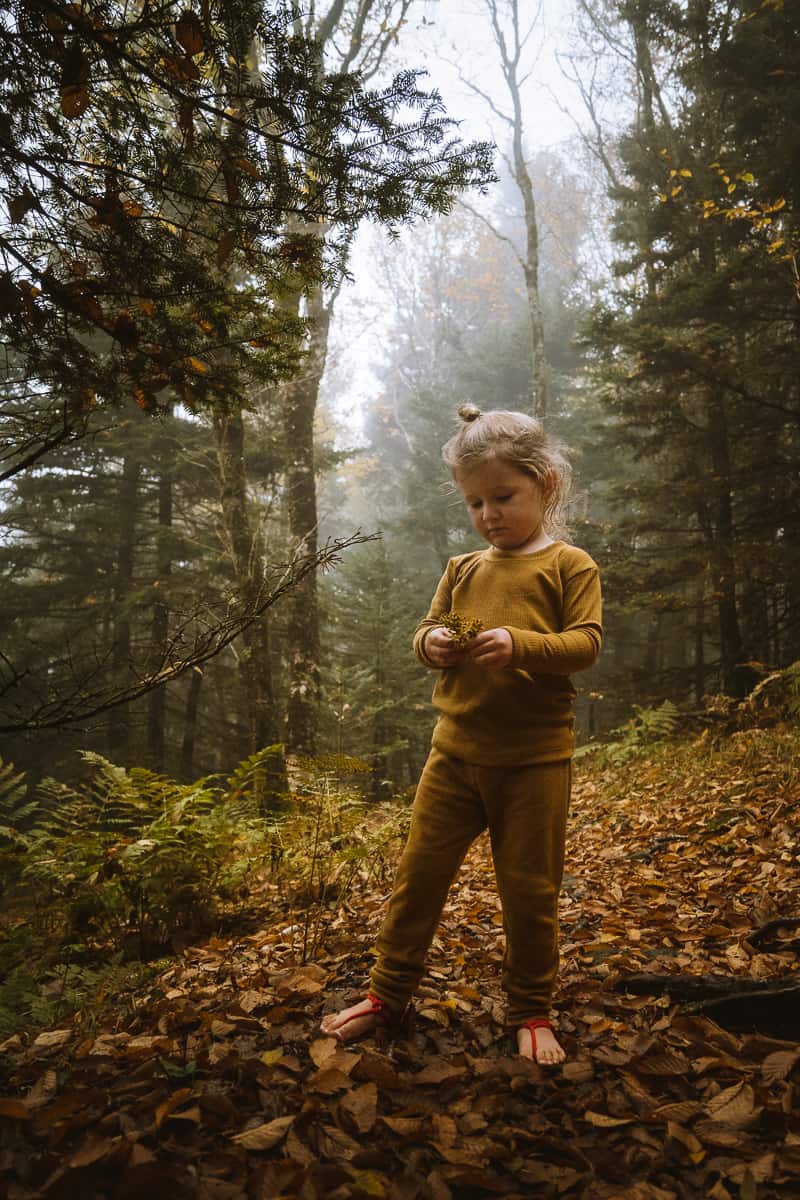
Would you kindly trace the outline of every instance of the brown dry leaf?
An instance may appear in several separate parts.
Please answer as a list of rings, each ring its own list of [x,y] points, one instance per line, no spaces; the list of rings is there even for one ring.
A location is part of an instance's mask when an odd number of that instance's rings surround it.
[[[429,1131],[429,1123],[426,1118],[416,1117],[388,1117],[382,1116],[379,1121],[393,1132],[404,1138],[418,1140],[427,1139]]]
[[[668,1121],[667,1126],[667,1135],[682,1144],[687,1150],[692,1161],[697,1165],[706,1156],[706,1152],[699,1140],[692,1132],[676,1122]]]
[[[471,1141],[468,1145],[452,1146],[434,1141],[432,1144],[439,1155],[447,1162],[454,1165],[481,1166],[485,1163],[479,1146],[473,1145]]]
[[[714,1121],[732,1126],[734,1128],[742,1129],[752,1124],[762,1110],[754,1107],[755,1099],[752,1087],[743,1080],[716,1095],[704,1106],[706,1112]]]
[[[306,1088],[310,1091],[328,1094],[350,1087],[351,1083],[349,1076],[336,1067],[327,1067],[313,1074],[306,1082]]]
[[[33,1048],[51,1048],[63,1045],[70,1041],[73,1036],[73,1030],[69,1029],[57,1029],[59,1030],[46,1031],[38,1035],[33,1044]]]
[[[595,1073],[594,1068],[591,1062],[587,1060],[579,1060],[577,1061],[568,1061],[563,1064],[562,1071],[563,1077],[572,1083],[577,1084],[587,1082],[593,1078]]]
[[[236,1026],[233,1022],[216,1019],[210,1023],[210,1031],[212,1035],[217,1038],[221,1038],[226,1036],[235,1031]]]
[[[155,1118],[156,1128],[160,1128],[164,1121],[186,1100],[193,1094],[192,1089],[187,1087],[178,1090],[174,1092],[158,1105],[155,1112]]]
[[[770,1083],[786,1079],[800,1059],[800,1050],[780,1050],[769,1054],[762,1064],[762,1074],[765,1080]]]
[[[20,1120],[29,1120],[33,1114],[30,1108],[20,1099],[5,1097],[0,1097],[0,1117],[4,1118]]]
[[[653,1119],[670,1120],[681,1123],[692,1119],[705,1110],[701,1102],[688,1100],[660,1105],[652,1111]]]
[[[377,1116],[377,1089],[376,1084],[369,1082],[353,1090],[339,1101],[339,1108],[350,1116],[359,1133],[368,1133],[374,1126]]]
[[[271,1148],[284,1138],[294,1122],[294,1114],[276,1118],[269,1122],[255,1127],[238,1134],[232,1135],[231,1140],[249,1150],[267,1150]]]
[[[742,1185],[748,1172],[756,1184],[763,1183],[771,1180],[774,1174],[775,1160],[775,1154],[770,1152],[759,1157],[758,1159],[735,1163],[725,1170],[724,1174],[737,1184]]]
[[[356,1078],[371,1080],[384,1090],[398,1090],[404,1086],[402,1079],[389,1060],[382,1055],[372,1051],[366,1050],[361,1054],[361,1060],[353,1073]]]
[[[269,1007],[273,1002],[273,995],[264,992],[255,990],[248,990],[240,994],[239,999],[239,1004],[243,1011],[249,1014],[260,1008]]]
[[[638,1119],[635,1117],[629,1117],[621,1118],[612,1116],[587,1109],[583,1115],[583,1119],[590,1124],[599,1128],[609,1128],[632,1124]]]
[[[359,1064],[361,1060],[361,1055],[356,1053],[345,1050],[339,1043],[334,1042],[334,1053],[327,1058],[323,1063],[321,1069],[327,1069],[333,1067],[341,1071],[346,1075],[350,1075]]]
[[[187,1121],[199,1125],[202,1120],[202,1114],[199,1106],[195,1105],[187,1109],[177,1112],[170,1113],[165,1119],[171,1121]]]
[[[432,1062],[412,1078],[416,1085],[434,1085],[443,1083],[462,1076],[466,1074],[466,1069],[443,1060]]]
[[[119,1049],[130,1041],[130,1035],[126,1033],[113,1034],[108,1032],[104,1032],[94,1039],[86,1052],[87,1056],[102,1056],[115,1054]]]
[[[45,1072],[30,1089],[25,1099],[26,1106],[30,1109],[35,1109],[39,1108],[53,1099],[57,1092],[58,1087],[57,1072],[51,1069]]]
[[[335,1038],[324,1036],[314,1040],[309,1047],[309,1053],[311,1058],[315,1065],[319,1068],[323,1067],[327,1061],[336,1051],[341,1046]]]
[[[125,1057],[133,1057],[137,1055],[151,1054],[157,1051],[167,1051],[173,1046],[169,1039],[160,1036],[140,1035],[130,1039],[124,1047]]]
[[[88,1166],[107,1157],[116,1146],[121,1143],[121,1139],[99,1138],[90,1135],[78,1151],[73,1154],[68,1160],[69,1167],[74,1169]]]
[[[134,1167],[141,1166],[152,1163],[156,1160],[156,1156],[153,1151],[139,1142],[135,1142],[132,1146],[128,1159],[127,1166],[129,1169]]]
[[[709,1120],[700,1120],[694,1124],[694,1132],[706,1144],[724,1148],[736,1148],[742,1146],[744,1139],[742,1132],[732,1126]]]
[[[647,1053],[632,1065],[635,1070],[650,1075],[670,1076],[675,1075],[685,1075],[689,1072],[690,1063],[684,1055],[668,1047],[656,1047]]]

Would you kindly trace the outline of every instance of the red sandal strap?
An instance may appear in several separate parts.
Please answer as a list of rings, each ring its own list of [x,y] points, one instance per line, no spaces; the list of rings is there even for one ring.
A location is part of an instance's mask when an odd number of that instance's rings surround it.
[[[532,1032],[538,1028],[546,1028],[553,1032],[554,1032],[553,1025],[548,1019],[542,1018],[534,1018],[523,1023],[519,1028],[527,1028]]]
[[[371,1008],[362,1012],[353,1014],[344,1021],[338,1028],[343,1028],[351,1022],[373,1014],[381,1017],[384,1021],[387,1019],[385,1011],[387,1007],[386,1002],[379,997],[372,993],[368,993],[366,999],[370,1002]]]

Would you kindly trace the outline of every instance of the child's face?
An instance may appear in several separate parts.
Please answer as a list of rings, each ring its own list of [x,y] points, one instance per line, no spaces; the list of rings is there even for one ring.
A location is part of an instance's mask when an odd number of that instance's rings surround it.
[[[486,460],[469,471],[456,473],[455,480],[464,497],[473,527],[487,541],[498,549],[520,553],[531,552],[550,540],[543,531],[544,500],[542,487],[533,477],[518,468],[493,457]]]

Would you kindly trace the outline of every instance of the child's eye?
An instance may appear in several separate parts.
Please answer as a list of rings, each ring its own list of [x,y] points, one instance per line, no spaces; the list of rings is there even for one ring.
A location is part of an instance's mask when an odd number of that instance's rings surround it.
[[[499,495],[497,498],[499,502],[505,502],[511,499],[511,494],[505,494],[503,495]]]

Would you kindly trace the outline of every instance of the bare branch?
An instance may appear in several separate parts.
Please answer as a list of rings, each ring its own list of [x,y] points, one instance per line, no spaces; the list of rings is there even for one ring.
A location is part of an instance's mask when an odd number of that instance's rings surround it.
[[[331,567],[338,562],[342,551],[351,546],[379,539],[380,533],[364,534],[358,532],[346,538],[329,541],[313,555],[296,555],[288,564],[273,567],[273,581],[265,580],[253,594],[241,591],[230,601],[225,618],[213,620],[201,634],[197,634],[188,653],[174,662],[171,652],[182,646],[184,632],[203,619],[208,610],[196,609],[187,616],[172,638],[160,662],[153,671],[141,675],[127,686],[111,691],[86,692],[89,678],[82,672],[79,687],[69,696],[62,696],[41,705],[37,711],[22,719],[0,725],[0,734],[59,728],[76,724],[135,700],[216,656],[252,625],[272,606],[311,572]],[[12,677],[22,678],[3,655]],[[97,674],[104,664],[98,663]]]
[[[459,197],[458,204],[484,224],[497,239],[504,242],[510,246],[519,265],[524,271],[525,265],[525,261],[519,253],[512,239],[506,235],[502,234],[492,223],[489,219]]]

